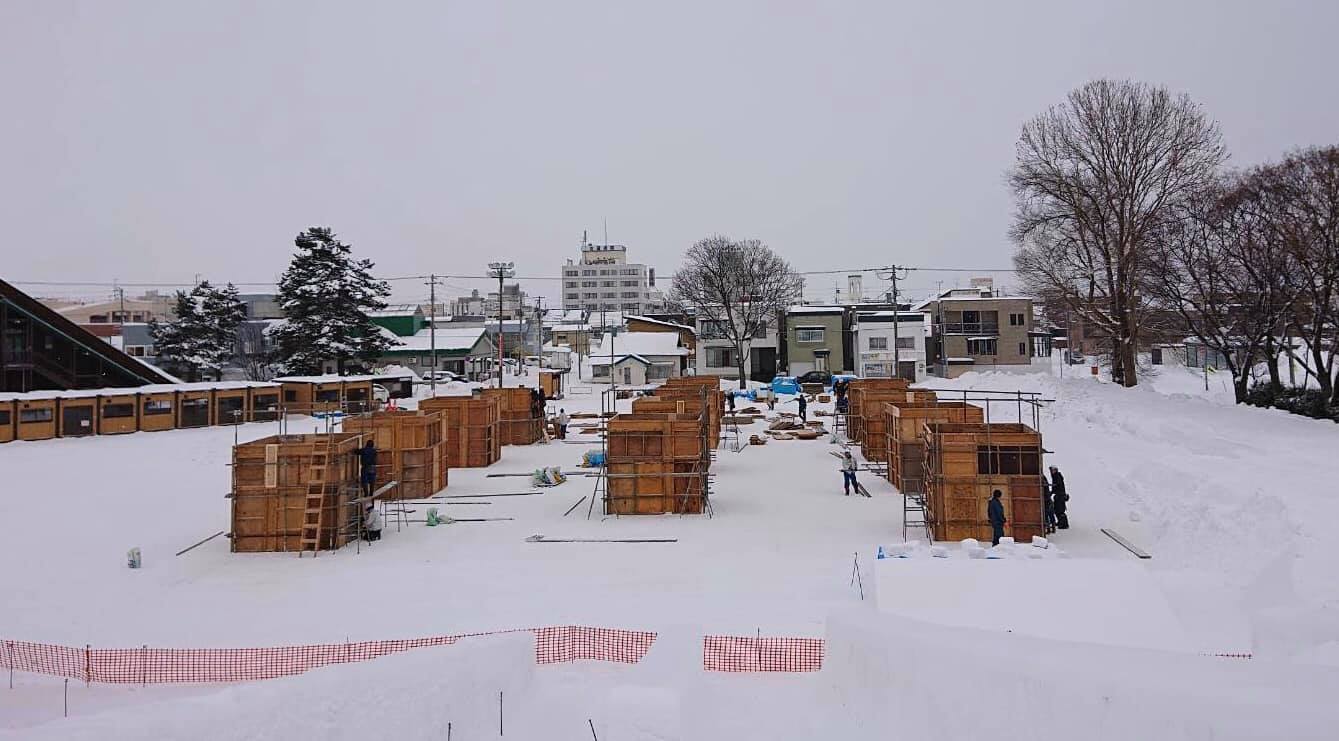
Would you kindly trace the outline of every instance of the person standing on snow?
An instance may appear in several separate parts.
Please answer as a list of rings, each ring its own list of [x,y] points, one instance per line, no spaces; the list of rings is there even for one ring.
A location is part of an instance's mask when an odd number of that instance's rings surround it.
[[[736,403],[735,396],[733,392],[726,394],[726,399],[728,410],[732,415],[735,411],[736,407]]]
[[[565,411],[565,409],[560,409],[559,413],[555,419],[558,439],[566,439],[567,435],[567,429],[570,419],[569,415]]]
[[[1049,470],[1051,475],[1052,508],[1058,529],[1069,529],[1067,514],[1067,502],[1069,501],[1064,478],[1058,468],[1050,465]]]
[[[802,422],[807,422],[807,400],[802,392],[796,398],[798,405],[798,410],[800,418]]]
[[[988,504],[988,517],[992,530],[992,546],[997,546],[1004,535],[1004,526],[1007,521],[1005,517],[1001,498],[1002,492],[997,489],[993,491],[992,496]]]
[[[373,440],[369,439],[358,452],[361,471],[360,482],[364,497],[372,497],[376,478],[377,450]]]
[[[368,502],[365,509],[364,522],[364,537],[369,543],[380,540],[382,527],[382,519],[372,502]]]
[[[1043,475],[1041,478],[1043,498],[1044,516],[1044,529],[1047,536],[1055,531],[1055,524],[1056,520],[1054,511],[1053,502],[1052,487],[1050,481]]]
[[[856,479],[857,464],[849,450],[843,452],[841,460],[841,470],[843,477],[843,482],[846,496],[849,496],[853,487],[859,491],[859,485]]]

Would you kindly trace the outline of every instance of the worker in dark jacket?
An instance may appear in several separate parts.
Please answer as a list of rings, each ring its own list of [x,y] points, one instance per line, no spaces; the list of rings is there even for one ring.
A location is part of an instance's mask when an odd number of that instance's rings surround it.
[[[1001,539],[1004,535],[1004,527],[1006,520],[1001,498],[1003,493],[997,489],[993,491],[992,496],[988,504],[988,518],[992,528],[992,546],[998,545]]]
[[[1058,529],[1068,529],[1069,525],[1066,511],[1069,498],[1063,476],[1057,467],[1051,466],[1049,470],[1051,474],[1051,484],[1052,506]]]
[[[807,422],[807,400],[804,394],[800,393],[796,398],[798,405],[798,412],[802,422]]]
[[[361,472],[360,481],[364,496],[371,497],[376,479],[377,451],[374,441],[369,439],[359,451],[359,456]]]

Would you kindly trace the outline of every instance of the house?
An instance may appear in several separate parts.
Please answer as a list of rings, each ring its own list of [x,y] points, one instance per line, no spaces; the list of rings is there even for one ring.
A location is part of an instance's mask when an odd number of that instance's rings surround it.
[[[545,367],[561,370],[568,370],[573,367],[572,348],[562,345],[555,345],[551,343],[545,343],[541,349],[541,357]]]
[[[927,340],[926,314],[918,311],[890,311],[857,312],[854,317],[853,330],[856,374],[863,378],[877,378],[898,377],[915,382],[924,381],[927,373]]]
[[[694,367],[696,374],[734,377],[738,374],[735,344],[725,337],[724,321],[717,317],[699,315],[696,319],[696,355]],[[783,318],[777,317],[764,327],[760,328],[746,344],[747,357],[745,370],[752,381],[770,382],[778,372],[778,354],[781,343],[780,330]]]
[[[175,294],[161,294],[156,291],[149,291],[137,298],[124,297],[98,303],[77,303],[73,304],[42,301],[67,320],[81,325],[114,324],[125,322],[147,323],[155,319],[162,321],[169,321],[175,318]]]
[[[998,295],[988,279],[974,279],[972,288],[948,290],[912,308],[930,315],[931,338],[928,349],[927,368],[931,374],[951,378],[968,371],[1005,366],[1029,365],[1034,356],[1050,355],[1050,332],[1034,332],[1032,299],[1027,297]]]
[[[846,307],[833,305],[821,306],[797,305],[786,309],[784,338],[788,374],[798,376],[813,371],[850,372],[844,347]]]
[[[593,380],[608,379],[611,366],[615,375],[615,382],[625,385],[644,385],[684,374],[691,352],[680,345],[678,333],[658,332],[626,332],[607,335],[604,342],[592,349],[590,363]]]
[[[670,332],[679,334],[679,344],[693,353],[696,349],[696,333],[693,327],[682,323],[678,323],[643,315],[629,315],[625,317],[627,324],[627,329],[632,332]]]
[[[433,369],[433,359],[435,354],[437,369],[453,372],[472,380],[486,377],[496,363],[496,348],[484,328],[480,327],[424,328],[410,337],[396,337],[401,344],[384,352],[376,365],[382,367],[389,365],[402,365],[422,375]]]
[[[0,279],[0,392],[21,392],[52,389],[56,390],[138,386],[161,383],[174,383],[177,379],[125,353],[84,329],[65,315],[52,309]]]
[[[384,309],[369,311],[367,314],[372,323],[388,330],[398,337],[410,337],[427,327],[428,322],[420,306],[412,304],[388,306]]]

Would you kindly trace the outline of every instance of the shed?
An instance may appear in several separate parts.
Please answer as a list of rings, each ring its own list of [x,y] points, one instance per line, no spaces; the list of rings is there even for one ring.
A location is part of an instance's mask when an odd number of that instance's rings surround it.
[[[139,430],[139,395],[132,390],[108,389],[98,397],[98,433],[102,435],[132,433]]]
[[[15,401],[16,431],[16,440],[42,440],[56,437],[57,429],[56,416],[57,400],[54,395],[30,393],[17,397]]]
[[[399,483],[387,496],[392,499],[425,499],[447,487],[448,463],[441,412],[420,412],[400,411],[382,411],[363,416],[347,416],[342,423],[342,431],[360,433],[374,442],[378,453],[376,484],[378,488],[392,481]]]
[[[450,468],[487,467],[500,458],[500,403],[496,397],[487,397],[477,393],[471,396],[440,396],[424,399],[419,402],[419,409],[426,412],[440,412],[442,416],[443,437],[447,446],[447,461]]]
[[[140,415],[138,430],[143,431],[158,431],[174,429],[176,425],[177,413],[177,392],[168,385],[157,385],[143,388],[138,393]]]
[[[176,428],[190,428],[210,426],[213,422],[212,409],[212,391],[208,388],[202,388],[196,384],[184,384],[182,388],[178,393],[176,401]]]
[[[360,413],[372,411],[374,398],[372,390],[373,382],[369,377],[358,377],[345,380],[342,389],[341,401],[346,412],[351,413]]]
[[[943,423],[978,424],[984,422],[984,409],[964,402],[938,402],[900,404],[888,403],[884,406],[886,420],[887,478],[900,492],[921,494],[925,492],[924,479],[925,431],[927,426]]]
[[[538,374],[539,388],[543,392],[546,399],[553,400],[563,398],[563,386],[564,374],[558,371],[546,369],[541,369]]]
[[[58,437],[76,437],[89,436],[98,434],[97,422],[98,408],[98,400],[96,395],[80,394],[68,392],[58,398],[57,414],[58,418]]]
[[[10,398],[0,398],[0,443],[12,441],[16,437],[15,426],[15,422],[14,401]]]
[[[1028,425],[992,423],[972,424],[943,423],[924,425],[926,496],[927,513],[936,541],[951,541],[967,538],[990,539],[991,531],[987,517],[987,504],[994,490],[1001,491],[1007,524],[1004,533],[1024,543],[1045,532],[1042,492],[1042,437]]]
[[[318,549],[337,549],[356,536],[362,515],[354,501],[358,495],[358,459],[355,453],[363,438],[355,433],[272,436],[234,446],[232,459],[233,485],[231,496],[231,548],[233,552],[301,551],[304,520],[312,524]]]

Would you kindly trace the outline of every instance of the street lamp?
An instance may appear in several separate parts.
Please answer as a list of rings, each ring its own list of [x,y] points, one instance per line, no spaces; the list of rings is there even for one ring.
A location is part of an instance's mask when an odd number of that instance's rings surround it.
[[[515,277],[514,262],[507,262],[492,262],[488,264],[489,271],[488,276],[497,278],[499,287],[497,307],[498,319],[498,353],[497,388],[502,387],[504,349],[503,332],[503,282],[505,278]]]

